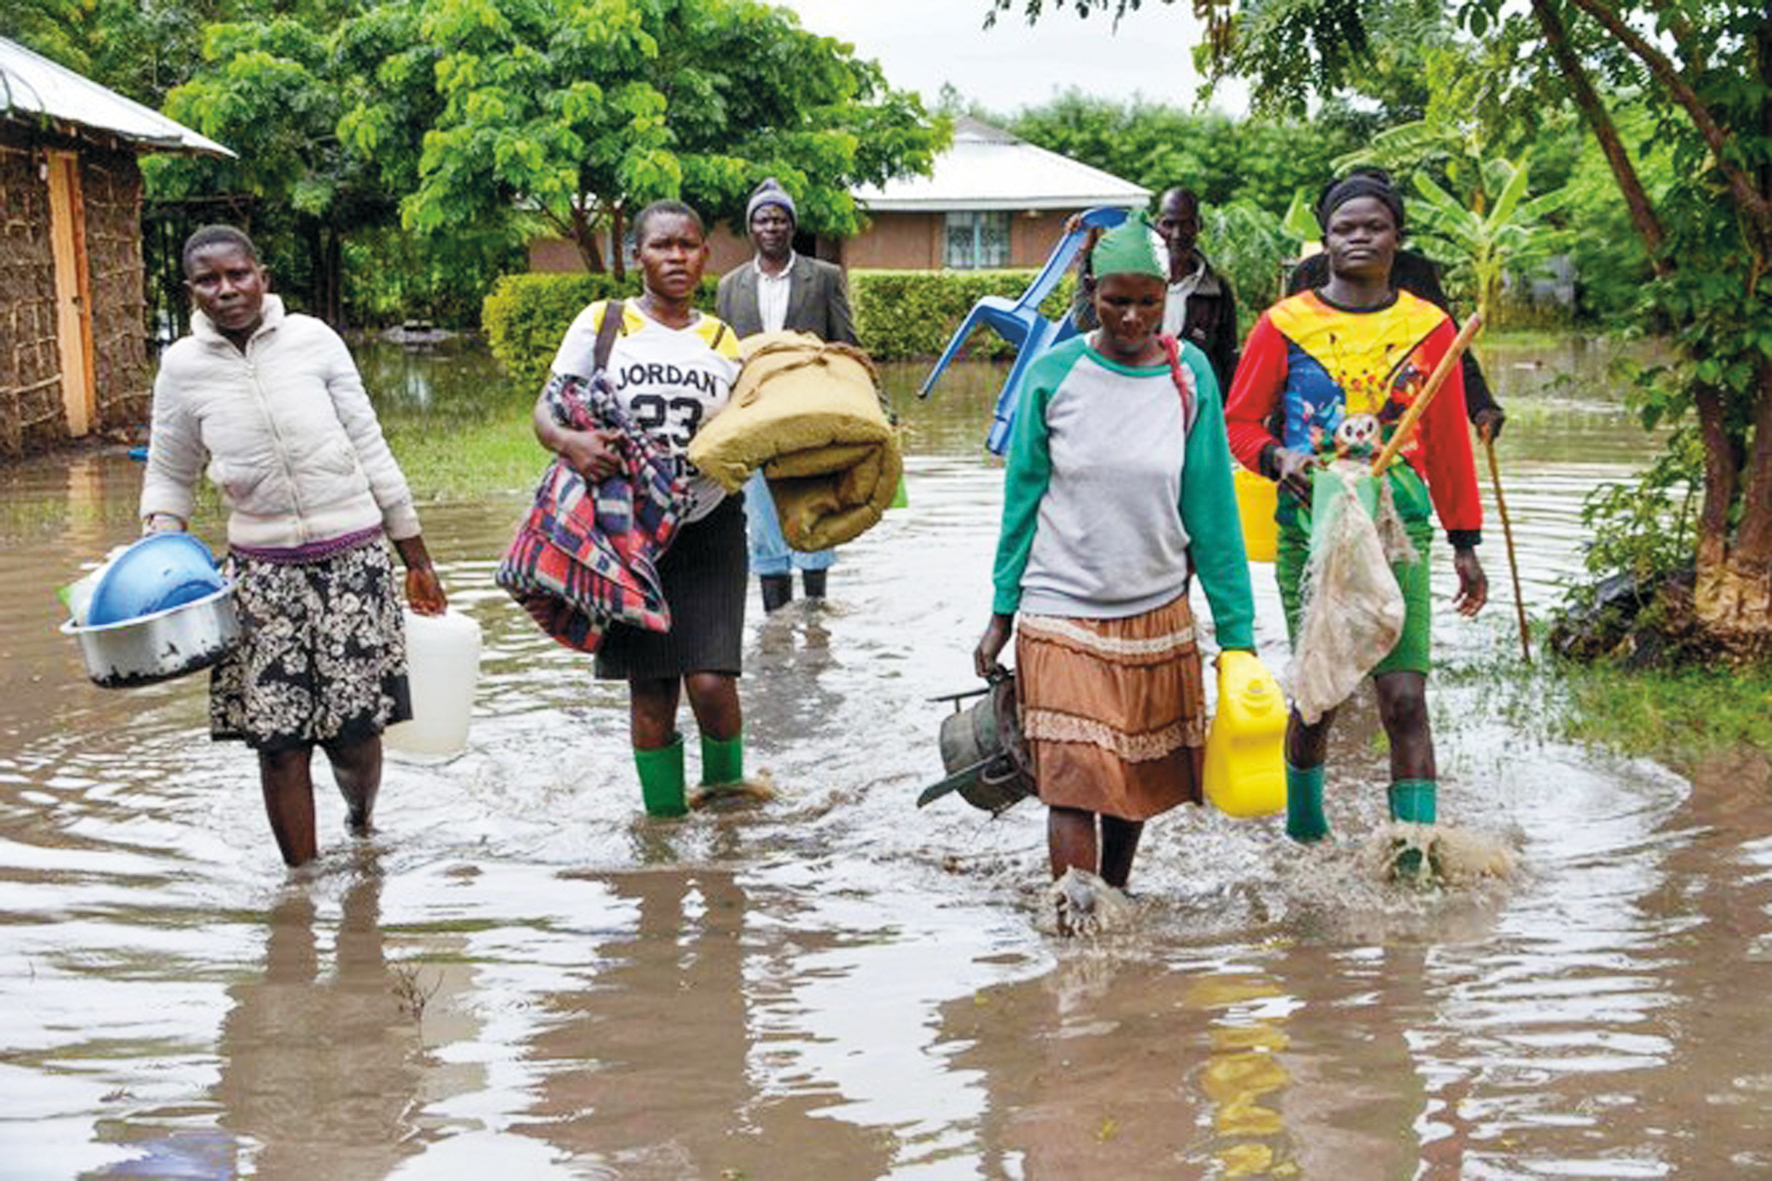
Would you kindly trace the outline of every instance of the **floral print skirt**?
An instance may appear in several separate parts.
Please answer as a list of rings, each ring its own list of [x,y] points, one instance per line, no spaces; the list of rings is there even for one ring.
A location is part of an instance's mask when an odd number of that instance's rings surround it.
[[[388,725],[411,717],[402,617],[387,547],[379,536],[367,544],[312,562],[278,562],[232,554],[236,606],[242,627],[242,643],[212,670],[210,694],[211,737],[216,740],[239,739],[263,753],[337,742],[348,744],[378,735]]]

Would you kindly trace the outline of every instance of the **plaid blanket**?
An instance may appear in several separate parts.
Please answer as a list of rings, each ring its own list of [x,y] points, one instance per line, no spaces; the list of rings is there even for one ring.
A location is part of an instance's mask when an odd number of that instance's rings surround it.
[[[494,577],[555,641],[575,650],[594,652],[612,621],[654,631],[668,631],[672,621],[656,565],[679,528],[684,487],[665,445],[631,422],[600,372],[589,379],[554,374],[544,394],[557,422],[576,430],[618,430],[623,470],[592,487],[557,457],[544,474],[533,501]]]

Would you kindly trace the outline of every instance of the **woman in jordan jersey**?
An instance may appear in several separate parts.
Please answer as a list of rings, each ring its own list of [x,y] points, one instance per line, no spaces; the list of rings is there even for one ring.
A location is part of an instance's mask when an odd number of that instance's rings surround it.
[[[643,275],[643,295],[622,305],[623,322],[610,355],[606,376],[631,420],[667,444],[682,467],[687,489],[681,527],[658,566],[673,625],[666,633],[613,624],[596,652],[596,675],[629,682],[631,736],[646,808],[653,815],[681,815],[686,809],[684,740],[675,725],[684,688],[700,733],[703,785],[714,787],[742,782],[742,717],[736,683],[740,672],[747,558],[742,496],[730,496],[689,464],[685,450],[696,432],[726,406],[739,367],[736,337],[724,323],[692,306],[708,255],[703,223],[692,207],[664,200],[645,207],[634,220],[635,249]],[[619,463],[611,432],[571,430],[555,424],[544,393],[533,416],[538,439],[593,484],[616,472]],[[592,375],[595,342],[608,305],[599,301],[582,311],[568,330],[553,363],[553,380]]]

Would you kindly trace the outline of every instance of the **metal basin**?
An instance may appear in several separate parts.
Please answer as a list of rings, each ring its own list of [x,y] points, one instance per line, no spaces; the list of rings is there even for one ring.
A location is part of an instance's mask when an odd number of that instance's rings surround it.
[[[149,684],[182,676],[213,665],[239,641],[240,627],[233,600],[232,582],[208,596],[152,614],[105,625],[81,626],[69,621],[59,629],[78,640],[87,673],[97,685],[111,689]]]

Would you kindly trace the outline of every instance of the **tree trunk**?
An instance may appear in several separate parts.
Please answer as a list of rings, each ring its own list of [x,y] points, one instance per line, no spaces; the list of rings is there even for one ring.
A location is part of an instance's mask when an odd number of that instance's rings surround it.
[[[1623,196],[1633,224],[1646,246],[1657,275],[1664,276],[1672,271],[1672,264],[1661,255],[1665,236],[1651,203],[1612,121],[1569,42],[1566,27],[1550,0],[1531,0],[1532,8],[1559,69],[1569,85],[1573,99],[1595,135]]]
[[[581,205],[575,204],[571,212],[571,228],[570,235],[580,254],[581,260],[589,273],[602,273],[605,268],[595,231],[595,223],[585,212]]]
[[[341,291],[342,253],[338,234],[317,218],[303,215],[300,220],[300,234],[307,248],[309,277],[309,296],[313,315],[336,329],[342,328],[342,308]]]
[[[1742,515],[1732,545],[1727,538],[1728,499],[1722,501],[1720,529],[1713,521],[1711,475],[1716,451],[1709,438],[1710,424],[1700,415],[1706,434],[1706,495],[1702,515],[1694,605],[1700,624],[1734,656],[1753,659],[1772,655],[1772,361],[1762,359],[1757,372],[1758,396],[1742,501]],[[1733,491],[1734,473],[1729,471],[1728,488]],[[1721,427],[1720,398],[1716,426]]]
[[[344,325],[343,306],[342,233],[334,227],[322,230],[324,248],[323,267],[325,296],[323,304],[325,310],[322,318],[336,329],[342,329]]]
[[[1757,658],[1772,654],[1772,360],[1761,354],[1757,367],[1751,446],[1746,459],[1741,514],[1732,545],[1727,539],[1727,500],[1720,511],[1724,518],[1714,540],[1711,535],[1711,456],[1717,452],[1701,412],[1707,454],[1706,499],[1700,543],[1695,606],[1700,622],[1738,656]],[[1772,27],[1762,26],[1755,36],[1761,82],[1772,84]],[[1744,220],[1761,223],[1747,226],[1750,246],[1758,251],[1761,243],[1772,242],[1772,217],[1745,209]],[[1756,252],[1744,298],[1753,300],[1769,260]],[[1762,164],[1755,178],[1761,194],[1772,199],[1772,165]],[[1772,91],[1762,100],[1761,133],[1772,137]],[[1715,413],[1718,431],[1722,430],[1720,398]],[[1732,470],[1729,491],[1734,491]]]
[[[616,281],[625,281],[626,277],[625,265],[626,259],[626,227],[623,204],[617,202],[611,209],[611,237],[612,269]]]
[[[1723,393],[1711,386],[1699,389],[1694,398],[1704,452],[1703,494],[1697,529],[1695,607],[1700,619],[1708,623],[1723,612],[1724,586],[1729,554],[1729,516],[1736,492],[1738,473],[1724,420],[1725,408]]]

